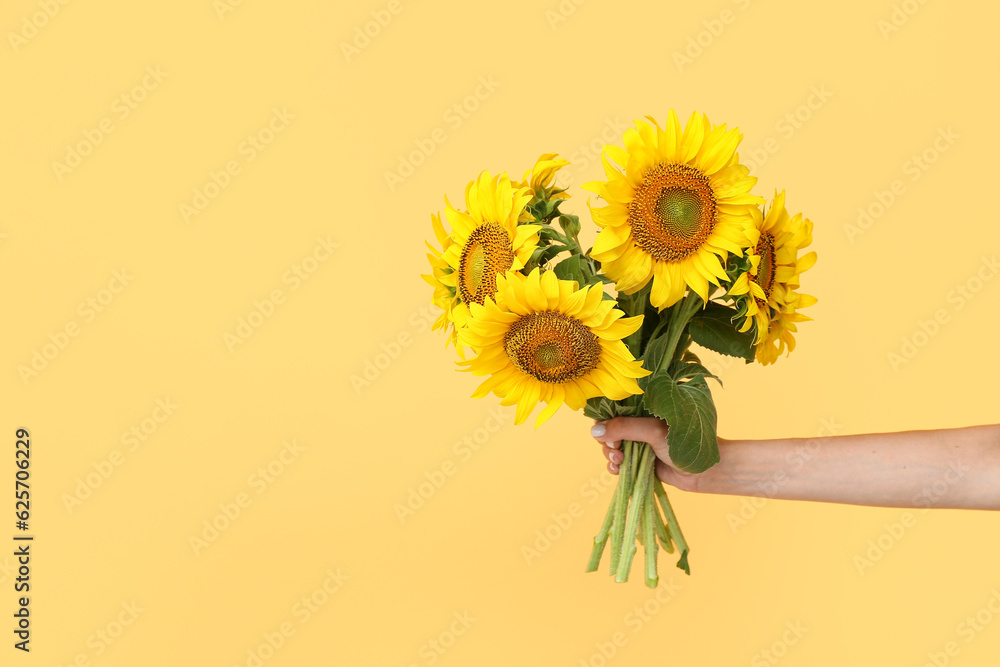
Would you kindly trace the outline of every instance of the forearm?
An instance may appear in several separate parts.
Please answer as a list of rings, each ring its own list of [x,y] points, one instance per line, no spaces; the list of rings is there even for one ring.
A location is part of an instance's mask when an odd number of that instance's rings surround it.
[[[1000,424],[953,429],[794,439],[760,440],[719,440],[720,463],[699,476],[696,490],[703,492],[888,507],[923,507],[985,509],[1000,509]]]

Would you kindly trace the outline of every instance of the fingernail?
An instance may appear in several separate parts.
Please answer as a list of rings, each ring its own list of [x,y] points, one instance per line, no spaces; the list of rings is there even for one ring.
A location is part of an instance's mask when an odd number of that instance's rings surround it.
[[[615,441],[607,441],[609,442],[605,442],[605,445],[613,449],[617,449],[617,442]]]
[[[605,435],[606,431],[606,426],[603,424],[597,424],[592,427],[591,432],[593,437],[599,437]]]
[[[617,465],[621,464],[623,457],[622,453],[615,451],[617,452],[612,452],[609,456],[611,462]]]
[[[611,463],[610,465],[611,471],[612,473],[616,473],[619,472],[619,467],[616,463]]]

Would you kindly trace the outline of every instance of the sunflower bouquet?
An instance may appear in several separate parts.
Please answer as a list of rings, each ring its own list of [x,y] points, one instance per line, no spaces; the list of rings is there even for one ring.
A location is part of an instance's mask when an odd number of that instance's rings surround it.
[[[422,277],[434,288],[433,302],[444,311],[433,327],[444,331],[458,353],[462,369],[486,378],[472,397],[499,396],[502,405],[517,405],[515,423],[523,423],[539,403],[546,403],[534,422],[538,427],[564,404],[600,421],[619,416],[656,416],[668,423],[667,444],[672,464],[685,472],[702,473],[720,460],[716,435],[717,415],[707,380],[720,381],[701,362],[691,344],[752,363],[771,364],[795,348],[796,323],[810,319],[798,311],[817,300],[798,291],[800,274],[815,264],[816,253],[799,254],[811,243],[812,222],[786,211],[784,193],[776,193],[765,213],[764,199],[750,192],[756,182],[735,152],[743,135],[694,112],[683,128],[672,109],[663,128],[650,116],[625,132],[622,146],[606,145],[601,156],[606,179],[582,186],[602,199],[605,206],[588,208],[600,230],[591,248],[583,248],[579,217],[559,210],[569,195],[555,184],[556,173],[569,162],[544,153],[520,182],[484,171],[466,186],[464,208],[456,208],[446,199],[447,232],[438,214],[431,217],[439,248],[428,244],[431,273]],[[658,583],[657,550],[680,553],[677,566],[689,574],[688,547],[654,465],[656,457],[647,443],[624,441],[618,484],[595,541],[586,571],[596,571],[610,542],[610,571],[620,583],[628,580],[638,541],[645,549],[645,583],[653,589]]]

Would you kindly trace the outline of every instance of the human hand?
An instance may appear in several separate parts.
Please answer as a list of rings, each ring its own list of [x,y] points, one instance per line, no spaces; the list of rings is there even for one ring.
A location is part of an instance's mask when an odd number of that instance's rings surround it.
[[[699,491],[699,480],[708,473],[691,474],[680,470],[674,465],[669,456],[666,438],[669,428],[664,420],[652,417],[618,417],[600,422],[596,422],[591,431],[591,435],[601,444],[603,453],[608,462],[608,470],[613,474],[618,474],[623,458],[621,447],[623,439],[648,443],[656,456],[655,471],[658,478],[663,482],[685,491]]]

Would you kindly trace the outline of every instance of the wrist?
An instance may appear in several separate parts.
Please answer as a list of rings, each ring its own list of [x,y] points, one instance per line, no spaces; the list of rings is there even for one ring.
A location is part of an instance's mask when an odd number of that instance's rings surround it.
[[[741,458],[745,460],[746,446],[741,449],[739,441],[725,439],[718,436],[717,440],[719,451],[719,462],[698,476],[696,487],[697,492],[730,495],[760,495],[753,471],[746,461],[741,462]]]

